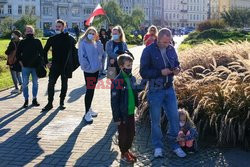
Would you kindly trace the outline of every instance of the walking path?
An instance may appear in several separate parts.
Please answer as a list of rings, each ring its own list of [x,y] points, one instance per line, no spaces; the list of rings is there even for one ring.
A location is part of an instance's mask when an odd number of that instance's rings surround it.
[[[84,102],[85,86],[82,72],[79,68],[74,74],[72,79],[69,80],[69,88],[65,106],[68,107],[63,111],[59,111],[57,108],[59,104],[60,80],[57,82],[54,105],[54,109],[46,113],[41,113],[41,109],[46,105],[47,101],[46,91],[48,80],[47,78],[39,80],[39,93],[38,100],[41,104],[40,107],[24,109],[19,108],[23,105],[23,99],[22,95],[10,95],[11,90],[0,92],[0,167],[13,166],[87,166],[95,167],[122,166],[127,165],[120,163],[120,156],[119,149],[117,145],[116,126],[112,121],[110,102],[110,90],[103,87],[102,83],[106,86],[106,79],[101,80],[99,83],[100,88],[96,90],[92,106],[99,114],[91,125],[86,125],[83,120],[84,110]],[[137,123],[136,130],[136,136],[133,148],[136,153],[139,154],[138,161],[134,166],[225,166],[249,166],[250,160],[249,161],[250,153],[237,149],[232,149],[220,150],[211,146],[203,146],[197,154],[191,155],[184,159],[177,158],[169,149],[166,144],[166,151],[164,159],[154,159],[152,156],[152,149],[150,137],[150,127],[141,123]],[[135,48],[131,49],[135,57],[134,67],[138,66],[143,46],[140,46]]]

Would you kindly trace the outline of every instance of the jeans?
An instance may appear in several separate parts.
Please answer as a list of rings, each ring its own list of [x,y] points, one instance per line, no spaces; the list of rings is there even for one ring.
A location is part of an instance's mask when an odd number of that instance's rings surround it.
[[[148,100],[150,108],[151,125],[152,143],[155,148],[163,148],[163,141],[162,143],[163,136],[162,134],[160,122],[161,118],[161,108],[163,107],[164,110],[168,119],[169,126],[167,134],[167,139],[170,145],[170,147],[174,150],[180,147],[176,140],[178,135],[179,129],[179,118],[178,111],[177,100],[174,88],[172,86],[167,89],[159,90],[150,90],[148,96]]]
[[[37,97],[38,89],[38,79],[35,68],[33,68],[23,67],[22,69],[23,85],[23,95],[26,101],[27,99],[28,101],[29,95],[28,90],[29,78],[31,74],[32,77],[32,85],[33,83],[32,92],[33,98],[36,98]]]
[[[50,73],[49,74],[48,91],[48,102],[52,104],[53,103],[55,90],[53,89],[55,89],[55,85],[60,75],[61,77],[61,89],[60,100],[60,104],[63,104],[64,103],[64,99],[65,99],[68,87],[68,79],[66,75],[62,74],[62,72],[61,72],[57,69],[55,67],[51,67]]]
[[[13,70],[11,68],[10,70],[12,78],[14,84],[16,89],[18,89],[18,82],[20,86],[21,84],[22,86],[22,80],[21,73]]]

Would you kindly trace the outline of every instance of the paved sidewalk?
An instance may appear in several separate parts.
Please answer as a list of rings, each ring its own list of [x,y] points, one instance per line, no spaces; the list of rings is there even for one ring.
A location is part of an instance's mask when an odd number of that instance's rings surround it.
[[[42,105],[36,108],[30,107],[27,109],[20,109],[23,103],[23,99],[22,95],[10,95],[10,90],[0,92],[0,167],[13,166],[87,166],[93,167],[127,166],[120,162],[120,155],[116,137],[116,127],[112,122],[112,118],[110,104],[110,89],[97,89],[94,98],[92,106],[99,114],[92,125],[86,125],[82,119],[84,114],[84,96],[85,92],[83,73],[79,68],[74,74],[72,79],[69,80],[69,86],[68,95],[66,99],[66,108],[63,112],[58,110],[60,87],[60,79],[57,84],[54,105],[54,109],[46,113],[40,113],[41,109],[46,105],[47,99],[46,93],[47,85],[47,78],[39,80],[39,93],[38,100]],[[249,161],[250,153],[239,150],[222,150],[209,146],[202,147],[199,153],[192,155],[185,159],[180,159],[170,152],[166,144],[166,156],[162,159],[154,159],[152,156],[152,148],[150,138],[150,128],[143,124],[137,122],[136,135],[133,150],[139,154],[138,161],[134,166],[229,166],[249,166],[250,160]],[[139,47],[131,49],[135,56],[135,66],[138,64],[143,47]],[[105,83],[106,79],[101,80]]]

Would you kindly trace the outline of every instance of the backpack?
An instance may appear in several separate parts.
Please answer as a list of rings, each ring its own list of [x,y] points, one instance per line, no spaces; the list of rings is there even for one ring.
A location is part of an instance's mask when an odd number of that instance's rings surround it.
[[[15,49],[8,55],[7,60],[7,65],[14,65],[15,64],[17,60],[16,56],[17,46],[14,41],[13,43],[15,47]]]

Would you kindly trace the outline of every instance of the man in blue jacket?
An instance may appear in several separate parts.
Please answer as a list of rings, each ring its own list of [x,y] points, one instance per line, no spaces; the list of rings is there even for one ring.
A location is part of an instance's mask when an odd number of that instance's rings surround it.
[[[151,125],[152,137],[152,143],[155,149],[154,154],[154,158],[163,157],[162,151],[163,147],[162,141],[163,137],[160,125],[161,111],[162,106],[168,118],[169,124],[167,135],[168,141],[171,147],[178,157],[186,157],[186,153],[182,150],[176,140],[178,135],[179,129],[179,120],[177,100],[174,88],[173,87],[173,81],[174,75],[177,75],[180,71],[180,65],[174,46],[170,45],[172,37],[171,31],[166,28],[160,29],[160,31],[156,42],[145,48],[142,54],[140,65],[140,73],[142,78],[149,81],[149,85],[148,100],[150,108]]]

